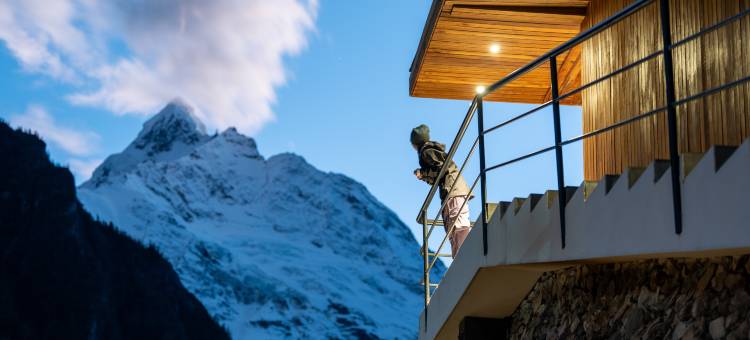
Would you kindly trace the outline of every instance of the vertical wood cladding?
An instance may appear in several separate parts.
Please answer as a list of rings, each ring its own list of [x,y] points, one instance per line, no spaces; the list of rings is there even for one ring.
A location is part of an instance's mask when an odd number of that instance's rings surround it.
[[[674,49],[673,53],[676,94],[678,100],[750,75],[750,17],[746,16],[739,20]],[[590,132],[635,116],[665,106],[665,100],[663,60],[660,56],[583,91],[582,103],[584,132]],[[737,145],[750,136],[750,85],[744,84],[678,106],[679,152],[704,152],[712,145]],[[646,167],[653,159],[668,159],[666,112],[662,112],[656,115],[583,141],[585,163],[584,176],[586,180],[598,180],[603,175],[620,173],[627,167]],[[659,50],[662,44],[658,0],[615,25],[582,43],[581,68],[582,84],[587,83]],[[670,0],[672,40],[676,42],[741,11],[750,8],[750,0]],[[585,29],[625,7],[632,0],[592,0],[581,28]]]

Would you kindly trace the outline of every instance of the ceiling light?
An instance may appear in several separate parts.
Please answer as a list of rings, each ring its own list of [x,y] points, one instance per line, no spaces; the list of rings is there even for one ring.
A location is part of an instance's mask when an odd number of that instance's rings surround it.
[[[490,53],[495,54],[499,53],[500,51],[500,45],[496,43],[494,43],[490,45],[489,48]]]
[[[477,94],[484,94],[484,93],[486,89],[486,88],[487,87],[479,85],[481,86],[477,86],[476,89],[475,88]]]

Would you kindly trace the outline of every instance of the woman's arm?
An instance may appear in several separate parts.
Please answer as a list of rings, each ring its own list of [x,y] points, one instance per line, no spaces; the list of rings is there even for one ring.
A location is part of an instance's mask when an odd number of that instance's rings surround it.
[[[420,179],[426,182],[431,185],[434,184],[444,163],[445,156],[443,152],[433,149],[430,149],[423,151],[421,156],[424,166],[418,170],[421,176]]]

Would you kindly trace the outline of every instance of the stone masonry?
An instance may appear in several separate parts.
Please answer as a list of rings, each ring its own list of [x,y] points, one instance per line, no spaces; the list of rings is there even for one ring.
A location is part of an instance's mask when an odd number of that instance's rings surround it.
[[[748,339],[750,335],[750,255],[732,257],[659,259],[610,264],[582,265],[546,273],[540,279],[512,316],[511,339]]]

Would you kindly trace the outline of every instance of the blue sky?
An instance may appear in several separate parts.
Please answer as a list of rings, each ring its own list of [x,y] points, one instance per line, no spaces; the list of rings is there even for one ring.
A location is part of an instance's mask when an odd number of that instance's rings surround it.
[[[409,70],[431,2],[426,0],[349,1],[323,1],[306,5],[313,23],[305,27],[306,17],[301,13],[291,31],[297,34],[286,47],[277,47],[276,54],[231,66],[260,68],[261,75],[249,78],[267,80],[259,88],[249,87],[245,79],[236,79],[249,104],[213,113],[209,106],[229,107],[210,98],[197,99],[212,129],[241,124],[257,140],[261,153],[268,156],[282,152],[293,152],[301,155],[318,168],[347,175],[365,184],[373,194],[393,210],[421,237],[421,228],[414,219],[428,189],[427,185],[413,178],[412,171],[417,167],[416,156],[408,141],[410,129],[421,123],[429,124],[434,139],[447,143],[452,140],[470,102],[465,101],[413,98],[408,95]],[[72,67],[80,79],[70,81],[45,69],[24,63],[5,40],[0,51],[0,117],[10,122],[45,121],[49,132],[40,134],[47,140],[52,158],[61,164],[70,164],[79,179],[107,155],[121,150],[133,139],[148,116],[146,112],[128,113],[152,107],[160,97],[146,93],[141,95],[147,103],[140,107],[139,97],[123,97],[112,89],[127,82],[103,83],[111,80],[77,66]],[[490,201],[507,200],[556,187],[554,157],[550,154],[488,174]],[[549,145],[552,141],[551,111],[543,110],[528,119],[487,137],[487,164],[491,165]],[[176,78],[159,68],[156,76],[167,79],[148,80],[158,94],[172,82],[182,95],[202,92],[201,86],[187,87],[183,82],[211,85],[206,91],[238,90],[230,77],[226,83],[216,82],[214,74],[189,73]],[[108,62],[136,54],[145,62],[165,56],[149,51],[159,43],[142,43],[145,38],[108,34],[102,59]],[[485,107],[486,127],[529,109],[528,105],[490,103]],[[580,143],[566,147],[566,182],[577,186],[582,180]],[[581,132],[580,108],[563,107],[563,137],[571,137]],[[103,100],[71,100],[73,94],[92,93],[101,88],[111,90]],[[478,161],[475,157],[467,170],[469,182],[476,176]],[[248,27],[248,34],[265,35],[264,27]],[[76,24],[85,33],[97,29],[96,24]],[[61,53],[63,61],[76,65],[76,57]],[[247,42],[260,46],[272,39]],[[468,138],[474,139],[476,127],[472,125]],[[278,77],[273,67],[280,67],[284,76]],[[463,158],[467,149],[460,148],[458,160]],[[473,213],[478,209],[478,199],[472,202]],[[0,41],[4,26],[0,14]],[[279,58],[278,65],[268,59],[274,56]],[[269,27],[269,36],[280,28]],[[214,64],[207,64],[206,69],[213,70]],[[53,52],[65,45],[51,47]]]

